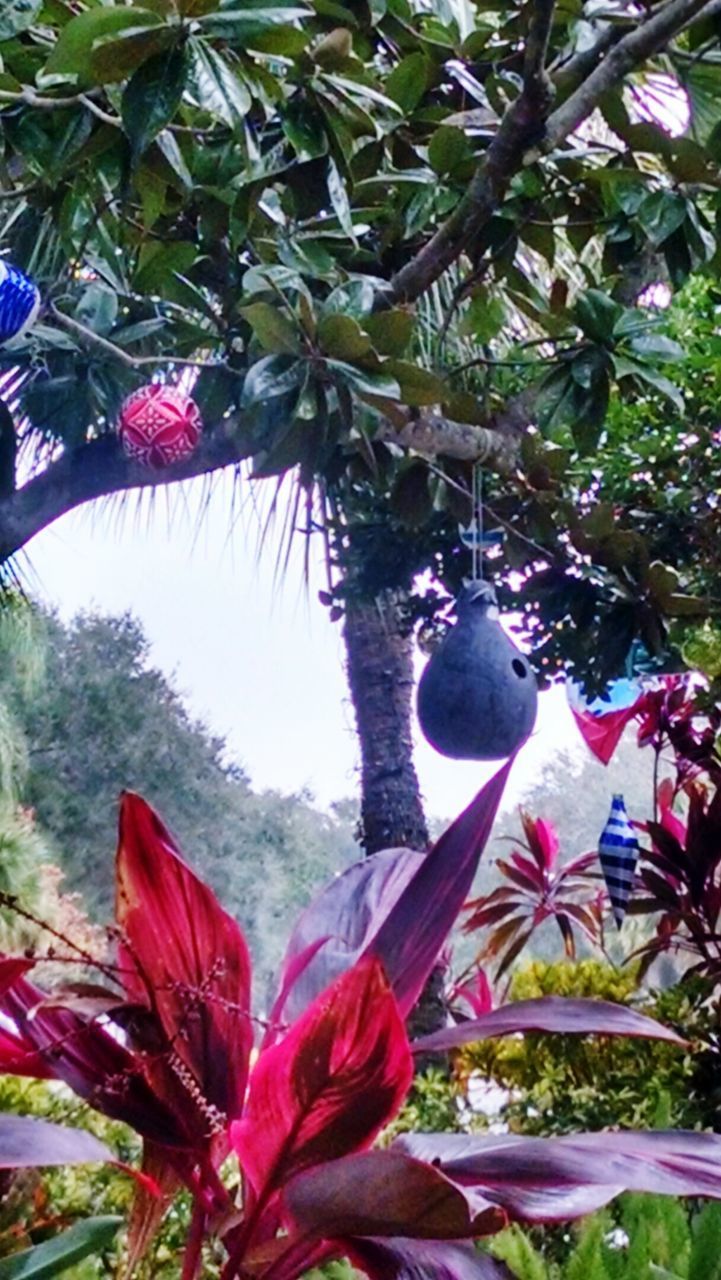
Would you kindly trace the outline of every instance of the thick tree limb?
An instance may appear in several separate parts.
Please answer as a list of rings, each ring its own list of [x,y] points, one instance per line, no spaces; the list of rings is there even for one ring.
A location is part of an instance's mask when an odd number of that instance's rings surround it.
[[[0,565],[23,547],[38,533],[64,514],[90,500],[133,488],[145,488],[168,484],[206,474],[241,461],[250,452],[241,445],[237,432],[237,421],[229,418],[212,432],[204,435],[196,451],[190,459],[161,470],[154,470],[129,461],[123,452],[117,437],[108,435],[64,453],[0,504]]]
[[[608,49],[604,40],[595,46],[600,61],[581,84],[550,116],[544,112],[537,96],[538,54],[548,41],[543,28],[552,19],[552,6],[542,0],[534,7],[527,53],[528,59],[523,91],[507,110],[483,161],[455,210],[420,252],[394,276],[391,293],[385,296],[386,303],[415,301],[472,244],[500,204],[514,175],[521,169],[527,157],[534,157],[534,144],[541,143],[542,151],[551,151],[568,137],[596,107],[602,96],[697,19],[716,10],[716,0],[671,0]]]

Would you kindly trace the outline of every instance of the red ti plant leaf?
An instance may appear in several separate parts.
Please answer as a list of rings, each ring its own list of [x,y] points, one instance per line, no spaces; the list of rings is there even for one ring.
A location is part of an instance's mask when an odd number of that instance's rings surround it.
[[[277,1189],[293,1175],[310,1166],[367,1147],[400,1106],[412,1079],[412,1063],[404,1025],[378,959],[370,957],[360,962],[315,1000],[281,1041],[263,1050],[252,1073],[248,1098],[243,1118],[232,1125],[231,1140],[259,1204],[267,1204]]]
[[[582,1035],[595,1034],[664,1040],[681,1046],[685,1043],[677,1034],[658,1022],[622,1005],[607,1001],[585,998],[544,997],[507,1004],[478,1018],[465,1021],[413,1041],[411,1048],[416,1053],[443,1051],[466,1044],[523,1032],[557,1033]]]
[[[411,1158],[397,1149],[356,1154],[307,1171],[293,1179],[284,1190],[284,1202],[295,1225],[303,1234],[329,1239],[359,1236],[384,1237],[404,1236],[437,1240],[457,1240],[495,1233],[506,1225],[507,1215],[474,1192],[456,1185],[430,1164]]]
[[[246,944],[237,923],[222,909],[210,889],[198,879],[183,860],[169,832],[153,809],[139,796],[126,792],[122,798],[116,870],[117,884],[116,917],[125,939],[121,956],[125,988],[130,1001],[145,1006],[156,1016],[171,1046],[193,1076],[206,1100],[231,1120],[240,1115],[246,1088],[249,1058],[253,1039],[250,1018],[250,962]]]
[[[493,925],[477,958],[482,962],[500,958],[500,963],[495,975],[496,981],[502,976],[538,927],[549,917],[555,920],[561,933],[566,953],[572,959],[575,955],[574,922],[591,941],[598,941],[601,922],[599,894],[589,874],[598,861],[595,852],[576,857],[562,866],[557,866],[559,843],[553,824],[540,818],[535,819],[521,809],[521,820],[525,836],[524,853],[514,850],[508,861],[498,860],[496,864],[506,883],[489,894],[468,903],[469,916],[464,925],[464,932],[474,932]]]
[[[29,1055],[36,1053],[40,1068],[36,1073],[30,1056],[17,1062],[3,1061],[4,1069],[15,1074],[51,1075],[64,1082],[91,1105],[111,1117],[131,1125],[142,1135],[172,1148],[192,1148],[197,1140],[197,1121],[191,1099],[170,1076],[166,1082],[175,1089],[172,1095],[159,1094],[150,1082],[145,1059],[131,1052],[102,1026],[64,1008],[43,1008],[45,993],[21,976],[0,999],[0,1010],[14,1022],[14,1037]]]
[[[409,1134],[398,1139],[392,1147],[422,1161],[430,1161],[454,1183],[477,1190],[485,1199],[504,1208],[514,1220],[529,1222],[569,1221],[605,1204],[625,1190],[682,1196],[703,1196],[721,1198],[721,1136],[677,1131],[581,1134],[547,1139],[506,1135],[479,1137],[471,1135]]]
[[[420,865],[381,925],[370,947],[382,960],[402,1012],[407,1015],[417,1000],[466,899],[492,828],[508,776],[515,757],[511,757],[485,785],[468,807],[442,835]]]
[[[301,915],[291,935],[282,968],[280,991],[270,1018],[271,1027],[282,1019],[289,1024],[335,979],[354,965],[372,941],[385,918],[423,862],[425,855],[409,849],[400,848],[385,850],[355,863],[323,889]]]
[[[4,1169],[113,1161],[114,1157],[107,1147],[87,1131],[70,1129],[43,1120],[0,1113],[0,1168]]]
[[[516,1280],[506,1264],[475,1250],[472,1246],[449,1242],[421,1241],[398,1238],[394,1239],[355,1239],[347,1241],[348,1254],[352,1262],[363,1270],[370,1280]]]
[[[509,760],[482,789],[461,816],[446,830],[427,855],[405,849],[385,850],[354,865],[322,892],[302,916],[292,936],[284,964],[280,995],[270,1021],[292,1020],[334,979],[364,954],[379,954],[403,1014],[409,1013],[439,955],[467,895],[490,832],[513,760]]]

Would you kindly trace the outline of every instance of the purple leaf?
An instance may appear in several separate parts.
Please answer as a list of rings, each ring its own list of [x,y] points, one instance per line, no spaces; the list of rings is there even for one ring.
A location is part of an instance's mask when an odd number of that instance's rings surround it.
[[[411,1046],[414,1053],[442,1051],[465,1044],[522,1032],[535,1032],[569,1034],[597,1034],[636,1037],[663,1040],[681,1045],[685,1043],[677,1034],[660,1023],[624,1006],[607,1001],[581,998],[544,997],[510,1003],[480,1017],[442,1030],[414,1041]]]
[[[407,1014],[414,1005],[470,891],[479,862],[490,834],[507,779],[515,757],[511,757],[486,784],[467,808],[442,835],[424,859],[387,915],[370,946],[381,959],[403,1013]]]
[[[43,1120],[0,1113],[0,1168],[4,1169],[112,1161],[114,1157],[107,1147],[87,1131],[70,1129]]]
[[[410,880],[425,860],[425,854],[401,848],[385,850],[354,864],[327,886],[302,914],[291,936],[283,963],[280,990],[271,1018],[272,1025],[283,1019],[290,1024],[336,978],[352,966],[366,949]]]
[[[506,1225],[507,1215],[476,1192],[456,1185],[437,1169],[394,1148],[355,1154],[311,1168],[292,1179],[285,1188],[285,1203],[295,1224],[305,1234],[325,1239],[355,1236],[404,1237],[454,1240],[494,1233]]]
[[[477,1190],[486,1199],[504,1208],[513,1219],[529,1222],[566,1221],[605,1204],[625,1189],[660,1194],[721,1198],[721,1136],[680,1131],[581,1134],[548,1139],[511,1135],[493,1136],[410,1134],[397,1139],[392,1148],[421,1160],[427,1160],[454,1182]]]
[[[475,1250],[472,1246],[434,1241],[418,1241],[400,1238],[387,1240],[373,1239],[357,1239],[346,1241],[351,1262],[361,1267],[370,1280],[513,1280],[513,1276],[505,1264]]]

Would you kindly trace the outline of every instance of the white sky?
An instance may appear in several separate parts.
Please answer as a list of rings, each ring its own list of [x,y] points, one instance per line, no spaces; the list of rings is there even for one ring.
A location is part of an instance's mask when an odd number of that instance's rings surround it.
[[[352,712],[345,681],[340,626],[331,624],[316,597],[322,574],[306,593],[302,570],[302,537],[283,583],[273,584],[273,547],[257,558],[258,521],[248,505],[229,533],[233,483],[227,475],[216,481],[213,496],[202,517],[202,481],[157,491],[152,502],[146,495],[137,507],[134,494],[121,514],[116,504],[94,504],[65,517],[30,543],[31,588],[68,618],[79,610],[132,611],[141,619],[152,646],[152,661],[175,680],[191,711],[227,739],[232,755],[245,766],[255,787],[293,791],[307,786],[322,804],[355,793],[357,761]],[[419,739],[416,764],[430,814],[452,816],[468,802],[493,767],[445,760]],[[563,745],[582,749],[562,692],[542,696],[537,730],[519,758],[507,798],[514,799],[533,778],[542,762]]]

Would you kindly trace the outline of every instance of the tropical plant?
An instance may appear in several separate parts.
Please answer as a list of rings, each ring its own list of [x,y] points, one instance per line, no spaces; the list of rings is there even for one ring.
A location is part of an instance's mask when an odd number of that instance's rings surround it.
[[[505,533],[492,567],[501,586],[521,568],[520,605],[544,673],[568,663],[601,685],[622,667],[637,636],[659,661],[669,658],[668,618],[706,616],[714,565],[714,510],[707,501],[718,400],[717,343],[710,314],[703,341],[637,299],[661,279],[676,289],[716,264],[719,45],[713,0],[662,0],[631,16],[626,4],[452,1],[431,12],[424,0],[259,7],[230,0],[154,0],[149,6],[83,1],[77,11],[35,0],[8,0],[0,28],[3,143],[0,249],[37,278],[46,305],[33,334],[5,351],[0,446],[0,560],[5,564],[40,528],[89,498],[181,480],[245,462],[274,488],[290,475],[286,528],[320,528],[329,545],[332,581],[324,599],[344,619],[351,683],[362,745],[364,834],[370,851],[393,842],[424,848],[427,834],[411,759],[412,624],[434,601],[408,597],[418,573],[430,569],[451,593],[469,567],[456,527],[468,517],[473,463],[487,467],[486,519]],[[123,397],[155,371],[159,378],[191,377],[206,429],[193,457],[158,474],[125,458],[113,429]],[[699,483],[686,512],[672,484],[646,482],[654,497],[616,503],[619,456],[635,486],[655,466],[666,477],[688,469]],[[696,444],[684,400],[688,381],[694,410],[703,406]]]
[[[0,1063],[9,1072],[62,1079],[100,1111],[129,1123],[144,1139],[143,1176],[131,1222],[130,1269],[157,1227],[168,1199],[182,1183],[192,1194],[193,1208],[183,1266],[185,1280],[196,1275],[205,1236],[221,1237],[226,1251],[224,1280],[249,1272],[274,1280],[290,1280],[326,1260],[347,1256],[371,1277],[408,1276],[416,1269],[444,1268],[449,1277],[499,1276],[497,1264],[457,1242],[491,1234],[510,1220],[535,1222],[571,1218],[608,1202],[622,1188],[721,1196],[721,1139],[701,1133],[595,1134],[549,1139],[403,1133],[386,1149],[369,1149],[382,1128],[397,1114],[411,1082],[413,1052],[423,1052],[437,1037],[424,1037],[409,1047],[403,1020],[415,1003],[465,898],[485,845],[509,769],[506,764],[426,856],[403,849],[386,851],[347,870],[304,912],[291,938],[274,1008],[262,1022],[250,1014],[250,961],[241,931],[185,863],[159,817],[138,797],[127,793],[122,800],[117,861],[117,954],[113,962],[96,961],[100,981],[44,991],[27,977],[40,957],[3,958],[1,1010],[12,1022],[3,1034]],[[596,1001],[539,999],[491,1013],[476,1022],[475,1037],[536,1028],[645,1036],[676,1043],[676,1034],[628,1009]],[[242,1170],[238,1188],[220,1178],[220,1166],[232,1150]],[[452,1042],[465,1040],[470,1023],[442,1034]],[[259,1054],[250,1066],[255,1026],[261,1030]]]
[[[639,985],[639,963],[616,968],[604,961],[587,959],[571,963],[534,960],[515,969],[510,982],[510,1003],[553,997],[599,999],[629,1006],[675,1030],[687,1045],[682,1053],[663,1043],[602,1037],[570,1037],[539,1034],[469,1043],[453,1055],[454,1095],[472,1099],[475,1082],[489,1079],[503,1092],[496,1118],[515,1132],[545,1136],[585,1129],[675,1126],[691,1129],[717,1129],[719,1112],[718,1071],[718,1014],[709,1003],[709,982],[688,979],[664,991],[647,991]]]
[[[597,864],[597,852],[585,853],[559,865],[559,840],[553,824],[541,818],[534,819],[521,809],[521,823],[526,840],[519,843],[523,852],[514,849],[508,862],[497,858],[496,866],[507,883],[466,904],[468,913],[463,926],[465,932],[474,933],[493,925],[478,955],[478,963],[500,960],[495,976],[497,982],[529,942],[539,926],[550,918],[556,922],[562,937],[566,956],[575,958],[574,923],[588,940],[595,944],[601,941],[604,893],[590,877],[590,869]]]

